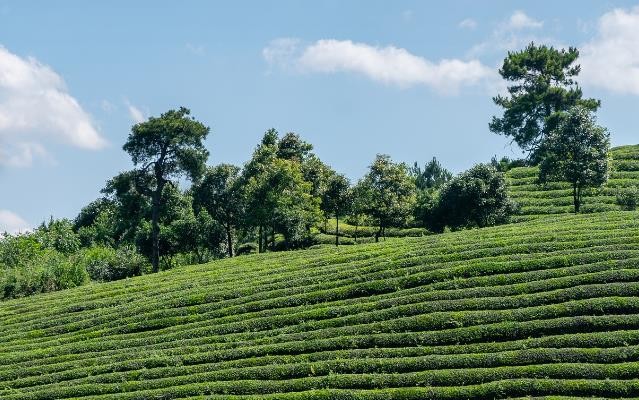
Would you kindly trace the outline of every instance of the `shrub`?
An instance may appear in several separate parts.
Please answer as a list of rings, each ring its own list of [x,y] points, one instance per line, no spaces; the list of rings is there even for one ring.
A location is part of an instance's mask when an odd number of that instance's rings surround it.
[[[116,249],[98,246],[81,251],[74,259],[76,263],[85,267],[91,279],[99,281],[110,281],[122,279],[129,277],[140,275],[150,269],[149,263],[133,246],[127,245]]]
[[[431,223],[430,230],[441,231],[447,226],[456,229],[467,227],[484,227],[507,222],[509,217],[515,210],[515,205],[508,197],[504,176],[493,167],[485,164],[479,164],[456,177],[444,186],[440,192],[430,218],[427,222]]]
[[[639,202],[639,190],[636,186],[628,188],[622,189],[618,189],[616,196],[616,204],[620,206],[624,210],[632,211],[636,209]]]
[[[257,251],[257,245],[254,243],[244,243],[236,247],[236,255],[243,255],[247,254],[256,253]]]

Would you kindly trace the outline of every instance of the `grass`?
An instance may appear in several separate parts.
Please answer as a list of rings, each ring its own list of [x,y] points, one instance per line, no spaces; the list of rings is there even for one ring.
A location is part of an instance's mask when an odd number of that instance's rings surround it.
[[[595,214],[551,216],[517,224],[413,238],[393,238],[377,244],[245,256],[104,284],[93,284],[79,288],[0,303],[0,399],[7,399],[303,399],[448,399],[525,398],[604,398],[639,397],[639,212],[608,212]]]
[[[543,186],[536,183],[538,171],[537,167],[518,167],[510,170],[506,174],[510,195],[520,208],[518,215],[512,218],[514,222],[529,220],[543,215],[554,214],[571,213],[574,209],[573,205],[572,190],[568,182],[555,182]],[[587,189],[585,193],[581,212],[586,213],[614,211],[622,209],[616,202],[616,196],[619,190],[635,187],[639,187],[639,145],[628,145],[611,149],[611,173],[609,181],[601,188]]]

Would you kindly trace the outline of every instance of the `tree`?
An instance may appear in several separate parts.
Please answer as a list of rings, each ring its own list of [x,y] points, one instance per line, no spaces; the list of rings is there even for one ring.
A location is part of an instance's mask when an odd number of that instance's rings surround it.
[[[439,161],[434,156],[431,161],[426,164],[423,169],[415,162],[413,166],[410,170],[411,175],[414,177],[416,186],[418,190],[437,189],[447,182],[452,179],[452,173],[443,167]]]
[[[294,132],[287,132],[279,141],[277,147],[277,157],[283,159],[294,161],[301,162],[308,156],[313,148],[312,145],[304,141]]]
[[[484,227],[506,222],[509,216],[515,209],[514,203],[509,199],[503,174],[497,171],[493,166],[485,164],[479,164],[459,175],[443,186],[436,201],[433,220],[435,225],[428,228],[437,231],[442,231],[446,225],[455,229],[469,227]]]
[[[263,172],[249,179],[246,188],[246,211],[245,215],[247,224],[260,227],[260,232],[270,227],[271,233],[271,248],[275,251],[275,233],[279,232],[284,235],[286,248],[297,247],[306,240],[311,228],[319,219],[319,199],[311,195],[311,184],[304,181],[299,162],[276,158],[266,166]],[[262,247],[260,238],[260,252],[267,247],[266,243]]]
[[[558,126],[550,134],[544,144],[539,171],[539,181],[544,183],[554,180],[564,180],[570,182],[572,186],[574,209],[575,213],[579,212],[584,188],[601,186],[607,181],[609,167],[608,154],[610,146],[609,134],[606,129],[596,124],[595,118],[587,107],[573,107],[568,111],[561,114]]]
[[[154,273],[159,270],[160,250],[160,229],[159,224],[163,190],[167,184],[172,183],[171,179],[184,175],[195,181],[203,172],[208,154],[203,143],[210,129],[192,118],[188,109],[182,107],[178,110],[170,110],[158,117],[152,117],[147,121],[134,125],[123,148],[130,156],[139,173],[136,177],[141,175],[153,178],[136,183],[140,192],[151,200],[151,224],[152,252],[151,261]]]
[[[351,204],[351,199],[350,184],[348,180],[344,175],[334,174],[328,181],[326,189],[322,195],[321,204],[321,208],[324,213],[334,215],[336,219],[335,238],[335,242],[336,246],[339,246],[339,220],[340,216],[344,215],[349,211]]]
[[[376,222],[378,229],[375,235],[375,240],[379,242],[379,237],[384,235],[386,227],[404,225],[411,213],[415,199],[415,185],[408,173],[408,169],[405,164],[398,164],[393,162],[388,155],[378,155],[369,169],[368,174],[363,178],[362,185],[363,194],[369,201],[366,207],[366,214],[370,215]]]
[[[212,218],[220,222],[224,227],[226,235],[228,257],[234,257],[233,247],[234,233],[241,221],[243,208],[243,199],[242,188],[240,184],[240,169],[235,166],[227,164],[221,164],[217,166],[208,168],[200,182],[196,183],[193,187],[194,204],[197,209],[204,208]]]
[[[502,77],[510,83],[507,96],[498,95],[492,99],[497,105],[505,109],[502,118],[494,117],[488,126],[492,132],[509,137],[535,161],[538,157],[538,151],[548,133],[553,130],[557,123],[557,113],[568,110],[571,106],[580,105],[594,112],[599,106],[601,101],[593,99],[583,99],[583,93],[574,79],[580,73],[580,66],[575,63],[579,55],[578,49],[571,47],[567,50],[560,50],[544,45],[538,46],[531,42],[523,51],[509,52],[499,72]]]

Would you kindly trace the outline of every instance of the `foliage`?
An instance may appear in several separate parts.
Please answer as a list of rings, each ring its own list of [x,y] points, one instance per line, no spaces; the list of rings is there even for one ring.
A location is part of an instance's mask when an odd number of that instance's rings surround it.
[[[193,185],[192,189],[194,205],[196,210],[203,209],[207,211],[211,218],[220,223],[225,229],[227,242],[226,244],[229,257],[233,257],[234,236],[236,231],[241,223],[243,217],[244,207],[243,190],[240,179],[240,169],[235,166],[227,164],[222,164],[217,166],[208,168],[200,181]]]
[[[165,186],[170,183],[172,179],[185,175],[193,181],[197,180],[203,172],[208,153],[203,143],[209,132],[209,128],[192,118],[188,109],[182,107],[178,110],[169,110],[158,118],[152,117],[147,121],[134,125],[123,148],[131,157],[134,165],[138,168],[133,175],[136,189],[151,201],[151,261],[154,271],[159,271],[160,253],[160,210],[163,204],[162,197]],[[145,179],[135,179],[141,177]]]
[[[639,188],[636,186],[634,186],[629,188],[617,191],[616,198],[616,202],[623,210],[632,211],[636,210],[637,206],[639,203]]]
[[[597,125],[593,116],[588,109],[581,107],[575,107],[559,116],[559,122],[556,129],[551,132],[542,147],[542,157],[539,168],[539,180],[543,183],[560,180],[571,183],[573,191],[574,209],[575,213],[579,212],[583,189],[587,187],[598,187],[604,184],[608,178],[609,168],[608,154],[610,147],[609,133],[602,127]]]
[[[578,104],[594,112],[599,106],[601,101],[593,99],[584,99],[582,91],[575,79],[580,71],[580,66],[575,64],[580,52],[571,46],[568,50],[530,43],[524,50],[508,53],[498,73],[509,83],[508,96],[497,95],[493,99],[496,104],[504,109],[503,117],[494,117],[488,126],[492,132],[509,137],[521,148],[531,154],[533,160],[537,160],[538,152],[545,138],[556,127],[558,114]]]
[[[494,167],[484,164],[479,164],[454,178],[442,188],[437,199],[430,228],[435,231],[441,231],[446,226],[455,229],[470,227],[484,227],[507,222],[509,217],[515,210],[514,203],[508,198],[506,183],[502,173],[498,172]]]
[[[342,175],[334,174],[329,179],[327,183],[326,188],[322,195],[320,207],[326,216],[332,215],[336,219],[335,240],[335,244],[339,246],[339,237],[338,233],[339,227],[339,218],[349,212],[352,204],[352,200],[350,188],[350,183],[346,177]]]
[[[112,283],[4,303],[0,315],[0,398],[9,400],[95,397],[107,399],[175,398],[404,398],[515,398],[523,396],[634,397],[639,389],[635,379],[639,371],[639,271],[637,267],[639,220],[619,211],[600,215],[565,215],[517,224],[336,249],[332,246],[284,254],[245,256]]]
[[[507,172],[513,168],[524,167],[528,166],[528,162],[524,159],[511,159],[505,156],[498,160],[495,155],[491,159],[491,165],[498,171],[503,173]]]
[[[0,238],[0,298],[11,298],[27,296],[38,293],[54,291],[82,285],[88,282],[88,275],[85,269],[81,266],[71,262],[67,254],[64,254],[55,248],[55,245],[65,250],[69,250],[69,243],[76,244],[69,237],[67,229],[70,225],[69,221],[60,221],[52,220],[48,224],[44,224],[33,233],[18,235],[6,235]]]
[[[411,214],[415,198],[415,185],[408,173],[408,168],[403,164],[394,163],[388,155],[377,155],[367,174],[361,181],[358,194],[365,213],[375,220],[378,230],[376,234],[376,240],[383,236],[385,227],[400,226],[406,224]]]
[[[76,255],[72,259],[73,263],[86,270],[93,281],[112,281],[140,275],[151,271],[150,265],[145,257],[138,253],[134,246],[126,245],[116,249],[109,247],[94,247],[83,249]]]
[[[409,171],[411,175],[414,179],[416,188],[421,191],[432,189],[437,189],[444,185],[447,182],[451,180],[453,176],[451,172],[444,168],[434,156],[433,159],[425,165],[423,171],[416,161],[413,166]]]

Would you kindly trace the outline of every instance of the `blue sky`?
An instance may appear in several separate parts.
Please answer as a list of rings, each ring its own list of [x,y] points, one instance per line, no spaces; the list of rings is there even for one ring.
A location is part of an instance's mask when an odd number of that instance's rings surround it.
[[[49,216],[73,218],[82,207],[96,198],[107,179],[132,165],[121,148],[134,122],[182,105],[191,109],[193,116],[211,127],[209,164],[245,162],[265,130],[273,126],[281,132],[294,131],[313,144],[319,157],[354,180],[361,177],[376,153],[386,153],[398,161],[422,163],[435,156],[456,173],[495,155],[518,156],[505,139],[489,132],[487,125],[492,115],[500,113],[490,98],[504,88],[496,72],[507,51],[520,49],[531,40],[559,46],[577,46],[582,51],[581,83],[586,95],[603,100],[598,122],[610,128],[613,144],[637,143],[635,114],[639,104],[639,9],[634,2],[618,1],[481,1],[424,2],[420,1],[227,1],[135,1],[88,2],[84,1],[0,1],[0,230],[14,231],[36,225]]]

